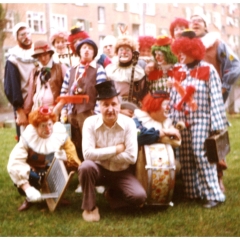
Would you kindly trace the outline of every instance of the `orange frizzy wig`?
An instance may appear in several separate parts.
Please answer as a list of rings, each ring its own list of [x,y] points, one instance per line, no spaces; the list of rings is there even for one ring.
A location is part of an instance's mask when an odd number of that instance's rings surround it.
[[[169,94],[167,92],[161,91],[161,93],[157,93],[157,92],[153,94],[148,93],[143,99],[142,102],[142,111],[144,111],[150,113],[155,112],[161,109],[162,102],[165,100],[169,100]]]
[[[180,53],[182,53],[197,60],[201,60],[204,58],[205,54],[205,48],[201,40],[201,39],[194,37],[195,38],[183,37],[183,36],[178,39],[177,39],[172,43],[171,48],[172,52],[177,56]]]
[[[169,30],[172,38],[174,38],[174,28],[177,26],[185,26],[183,27],[187,28],[189,27],[189,23],[186,19],[182,18],[175,18],[175,19],[170,25],[170,26]]]
[[[29,123],[32,124],[36,129],[41,122],[45,122],[51,119],[54,124],[57,121],[57,117],[52,111],[49,107],[41,107],[36,110],[31,112],[29,115]]]

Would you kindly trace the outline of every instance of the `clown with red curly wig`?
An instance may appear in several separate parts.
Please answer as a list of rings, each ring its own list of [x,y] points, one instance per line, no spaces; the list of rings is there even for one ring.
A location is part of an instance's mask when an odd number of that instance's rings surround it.
[[[18,209],[18,211],[23,211],[28,209],[32,204],[32,202],[37,202],[42,201],[41,192],[44,176],[49,168],[54,157],[61,161],[63,161],[68,171],[77,170],[81,162],[77,155],[76,148],[68,135],[65,128],[61,123],[57,121],[57,117],[49,107],[44,106],[32,111],[29,115],[29,124],[22,133],[19,141],[11,151],[7,167],[8,172],[14,184],[21,195],[25,196],[25,201]]]
[[[187,199],[197,199],[202,200],[203,208],[211,208],[216,206],[225,201],[225,195],[221,190],[218,183],[217,166],[208,162],[204,145],[205,139],[209,137],[214,131],[221,131],[228,127],[227,120],[221,90],[222,83],[214,66],[204,61],[205,48],[202,42],[191,29],[187,29],[182,32],[181,37],[175,40],[171,46],[172,52],[177,56],[181,66],[178,70],[178,74],[174,74],[175,83],[172,88],[170,98],[170,115],[174,125],[178,121],[183,121],[187,127],[181,132],[182,142],[179,151],[179,158],[181,166],[181,174],[184,186],[184,197]],[[194,108],[192,106],[192,100],[196,104]],[[189,91],[190,87],[193,91]]]

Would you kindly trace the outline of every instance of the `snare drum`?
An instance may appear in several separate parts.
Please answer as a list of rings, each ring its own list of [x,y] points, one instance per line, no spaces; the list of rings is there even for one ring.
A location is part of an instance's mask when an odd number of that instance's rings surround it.
[[[171,202],[173,194],[175,182],[175,169],[176,169],[174,157],[174,153],[171,145],[167,144],[162,144],[158,143],[156,144],[146,145],[140,148],[139,153],[138,160],[136,166],[136,176],[141,183],[145,189],[147,194],[147,204],[152,205],[169,205],[173,206],[173,203]]]

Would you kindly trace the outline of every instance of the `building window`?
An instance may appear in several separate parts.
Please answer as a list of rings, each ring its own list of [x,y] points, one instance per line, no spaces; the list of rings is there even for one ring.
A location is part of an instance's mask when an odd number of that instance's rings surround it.
[[[177,7],[176,8],[178,7],[178,3],[173,3],[173,7]]]
[[[83,19],[77,19],[76,24],[77,27],[81,28],[82,31],[86,31],[85,22],[85,20]]]
[[[146,3],[146,15],[149,15],[154,16],[155,14],[155,3]]]
[[[129,3],[129,10],[131,13],[135,13],[139,14],[143,11],[141,11],[142,7],[140,3]]]
[[[42,12],[27,12],[27,22],[29,26],[33,31],[35,33],[44,33],[46,32],[45,27],[44,13]]]
[[[7,21],[5,28],[6,31],[11,31],[14,25],[14,13],[12,12],[7,12],[5,17]]]
[[[160,28],[159,31],[159,35],[170,35],[168,33],[168,29],[164,28]]]
[[[213,12],[213,17],[212,15],[213,23],[220,31],[222,29],[221,16],[221,14],[217,12]]]
[[[98,7],[98,23],[105,23],[105,8],[103,7]]]
[[[67,31],[67,17],[65,15],[57,14],[52,14],[51,21],[51,29],[59,30],[63,31]]]
[[[133,24],[132,27],[132,34],[134,38],[138,38],[140,31],[139,32],[140,28],[139,30],[139,25],[137,24]]]
[[[123,12],[124,10],[125,12],[125,4],[123,3],[115,3],[115,10]]]
[[[152,36],[156,36],[157,29],[155,24],[151,24],[147,23],[145,25],[145,35]]]

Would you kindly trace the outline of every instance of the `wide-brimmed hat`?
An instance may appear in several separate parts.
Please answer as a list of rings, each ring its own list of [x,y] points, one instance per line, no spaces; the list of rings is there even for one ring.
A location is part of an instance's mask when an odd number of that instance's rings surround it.
[[[80,48],[81,48],[83,44],[88,44],[92,46],[94,50],[94,54],[93,58],[95,58],[97,56],[98,52],[98,48],[95,42],[89,38],[85,39],[84,39],[77,45],[76,50],[77,55],[80,56]]]
[[[55,50],[51,49],[50,45],[47,41],[41,40],[37,41],[34,44],[34,55],[33,53],[32,57],[35,58],[40,54],[48,52],[52,54],[51,55],[55,52],[53,51]]]
[[[96,85],[95,84],[96,91],[97,89],[98,94],[96,99],[98,100],[109,99],[119,95],[121,93],[116,91],[116,90],[114,81],[110,80],[109,81],[105,81]]]

